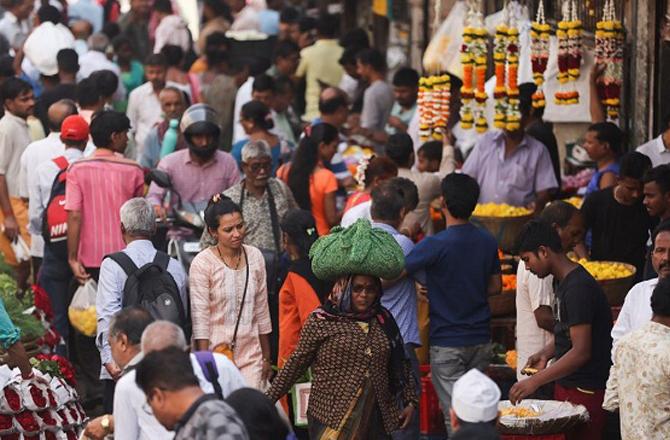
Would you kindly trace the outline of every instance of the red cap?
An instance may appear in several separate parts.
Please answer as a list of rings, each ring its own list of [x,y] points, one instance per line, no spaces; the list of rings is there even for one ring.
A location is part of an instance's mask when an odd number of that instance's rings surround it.
[[[61,140],[84,141],[88,139],[89,135],[89,125],[81,116],[75,115],[71,115],[64,119],[61,128],[60,136]]]

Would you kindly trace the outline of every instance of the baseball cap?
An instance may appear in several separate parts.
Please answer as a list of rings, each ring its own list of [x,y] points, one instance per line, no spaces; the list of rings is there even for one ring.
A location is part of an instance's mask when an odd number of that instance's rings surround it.
[[[61,128],[60,136],[61,140],[84,141],[88,139],[89,135],[89,125],[80,115],[70,115],[64,119]]]

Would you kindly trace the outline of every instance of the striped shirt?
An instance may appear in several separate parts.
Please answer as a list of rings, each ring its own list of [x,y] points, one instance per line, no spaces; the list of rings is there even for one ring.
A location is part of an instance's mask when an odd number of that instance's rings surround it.
[[[105,255],[122,250],[125,246],[120,229],[120,207],[129,199],[143,195],[144,177],[141,167],[135,162],[117,155],[107,149],[99,149],[89,158],[83,159],[72,164],[68,171],[66,185],[66,197],[65,210],[70,211],[81,211],[81,225],[78,252],[78,260],[86,267],[98,268]]]

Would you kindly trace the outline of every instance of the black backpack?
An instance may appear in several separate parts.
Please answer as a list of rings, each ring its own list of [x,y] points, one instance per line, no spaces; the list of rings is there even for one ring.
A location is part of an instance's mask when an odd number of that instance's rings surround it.
[[[42,234],[45,244],[55,256],[65,259],[67,258],[67,212],[64,207],[65,200],[67,169],[69,165],[67,159],[62,155],[51,160],[57,165],[59,171],[54,180],[46,207],[42,215]]]
[[[167,269],[171,258],[164,252],[158,251],[153,261],[138,268],[129,256],[122,252],[115,253],[108,256],[122,268],[128,277],[125,283],[122,304],[123,308],[136,305],[145,308],[156,320],[167,320],[183,328],[187,340],[191,335],[191,325],[186,305],[182,301],[177,284]]]

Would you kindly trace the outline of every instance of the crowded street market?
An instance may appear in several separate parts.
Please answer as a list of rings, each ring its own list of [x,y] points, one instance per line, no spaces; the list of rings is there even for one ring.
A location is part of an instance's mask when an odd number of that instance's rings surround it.
[[[670,433],[670,0],[14,0],[0,2],[0,440],[380,440],[667,440]]]

